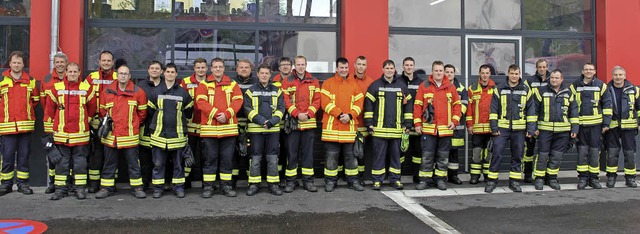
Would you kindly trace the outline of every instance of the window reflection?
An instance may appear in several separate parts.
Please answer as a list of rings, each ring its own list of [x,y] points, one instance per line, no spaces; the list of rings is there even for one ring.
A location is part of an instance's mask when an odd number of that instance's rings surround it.
[[[89,18],[105,18],[128,19],[170,19],[172,9],[171,0],[89,0]]]
[[[152,28],[89,28],[88,33],[87,66],[88,70],[94,70],[98,69],[98,61],[101,51],[108,50],[113,53],[115,59],[122,58],[126,60],[131,70],[146,70],[149,62],[153,60],[164,61],[169,58],[172,44],[171,30]]]
[[[524,17],[525,29],[530,30],[551,30],[577,32],[588,32],[592,31],[591,17],[592,13],[591,8],[591,1],[584,1],[550,0],[524,0],[524,8],[525,6]]]
[[[26,17],[30,16],[30,12],[31,0],[11,0],[9,1],[4,0],[0,1],[0,16],[7,16]]]
[[[257,6],[254,0],[176,0],[174,7],[177,20],[197,20],[220,21],[233,21],[248,22],[255,21],[255,16],[257,12]]]
[[[201,57],[210,61],[212,58],[219,57],[225,61],[226,71],[234,70],[237,60],[245,58],[252,60],[255,64],[255,31],[220,30],[208,29],[180,29],[176,30],[175,49],[173,60],[177,65],[179,70],[192,70],[193,66],[193,61],[197,58]],[[165,60],[169,62],[171,58],[168,52]],[[258,51],[263,50],[258,47]]]
[[[8,56],[11,52],[16,51],[21,51],[28,55],[29,53],[29,40],[24,40],[24,38],[29,38],[29,26],[4,25],[0,25],[0,61],[2,61],[1,68],[8,68],[9,61]],[[25,62],[25,67],[28,67],[28,58]]]
[[[414,58],[415,62],[415,69],[417,73],[420,70],[424,71],[423,75],[431,73],[431,63],[436,60],[442,60],[445,64],[449,63],[461,70],[461,60],[462,56],[461,51],[461,38],[456,36],[434,36],[412,35],[391,35],[389,39],[389,56],[397,64],[401,64],[404,58],[410,56]]]
[[[584,64],[592,62],[592,41],[587,39],[579,40],[560,39],[540,38],[525,38],[524,42],[524,55],[525,59],[524,68],[525,75],[530,75],[535,74],[535,62],[539,59],[545,59],[548,61],[549,71],[556,69],[561,69],[566,76],[580,76]]]
[[[461,11],[462,3],[458,0],[453,0],[438,2],[435,5],[433,1],[417,0],[409,0],[395,1],[391,0],[389,3],[389,25],[393,27],[419,27],[442,28],[461,28]]]
[[[521,29],[521,8],[520,1],[508,0],[465,0],[465,28],[470,29],[483,29],[506,30],[512,30]]]
[[[334,63],[336,56],[336,36],[335,32],[320,32],[298,31],[260,31],[259,45],[261,49],[259,53],[259,63],[265,62],[274,65],[280,57],[286,57],[293,58],[298,55],[304,55],[307,59],[307,71],[315,73],[331,73],[335,72]],[[278,67],[272,67],[275,71]]]
[[[260,22],[304,23],[333,24],[336,23],[338,0],[260,0],[261,7]]]

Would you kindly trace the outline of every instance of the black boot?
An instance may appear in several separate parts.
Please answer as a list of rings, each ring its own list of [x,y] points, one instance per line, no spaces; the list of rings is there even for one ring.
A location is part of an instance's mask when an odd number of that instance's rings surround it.
[[[519,180],[514,179],[510,179],[509,184],[509,188],[514,192],[522,192],[522,190],[520,186]]]
[[[54,176],[49,176],[49,186],[46,188],[45,193],[46,194],[50,194],[55,192]]]
[[[458,171],[456,170],[450,170],[452,169],[448,170],[448,182],[459,185],[463,183],[462,182],[459,178],[458,175]]]
[[[533,183],[533,176],[532,178],[533,170],[533,162],[524,162],[523,168],[524,178],[524,182],[527,183]]]
[[[88,186],[87,186],[89,194],[90,193],[94,193],[98,192],[99,188],[99,181],[97,180],[89,180]]]
[[[590,176],[589,183],[588,185],[593,188],[596,189],[601,189],[602,187],[599,181],[598,174],[591,174]]]
[[[544,179],[541,177],[536,177],[535,181],[534,182],[534,186],[536,190],[543,190],[544,183]]]
[[[579,177],[579,181],[577,185],[577,189],[580,190],[586,189],[586,188],[589,183],[587,180],[587,178],[583,177]]]
[[[637,184],[635,180],[635,176],[633,175],[625,175],[625,185],[628,187],[633,188],[637,188]]]
[[[471,174],[471,177],[469,183],[472,184],[478,184],[479,182],[480,175],[478,174]]]
[[[606,186],[609,188],[614,188],[616,183],[617,175],[616,173],[607,173],[607,179]]]
[[[485,186],[485,193],[492,193],[496,187],[497,185],[497,181],[493,180],[488,180]]]

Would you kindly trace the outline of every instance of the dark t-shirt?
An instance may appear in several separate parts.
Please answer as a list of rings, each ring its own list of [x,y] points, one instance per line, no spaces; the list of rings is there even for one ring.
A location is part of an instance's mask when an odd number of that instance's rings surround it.
[[[614,107],[616,110],[617,115],[618,114],[617,119],[620,119],[621,116],[620,115],[621,113],[620,108],[622,104],[622,102],[623,88],[618,88],[614,86],[613,86],[615,102],[616,106]]]

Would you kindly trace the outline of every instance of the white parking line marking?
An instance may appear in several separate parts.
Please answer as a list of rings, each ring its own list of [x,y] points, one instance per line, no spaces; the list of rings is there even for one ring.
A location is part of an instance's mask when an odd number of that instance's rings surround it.
[[[402,193],[408,197],[435,197],[454,196],[471,195],[486,194],[490,194],[484,192],[484,186],[480,187],[464,188],[450,188],[446,190],[431,189],[423,190],[412,190],[396,191]],[[544,186],[543,190],[535,190],[534,185],[521,185],[522,190],[524,193],[535,192],[549,192],[556,191],[546,186]],[[507,186],[500,186],[495,188],[492,194],[513,193]],[[576,182],[571,184],[561,184],[561,191],[570,191],[577,190],[577,186]],[[616,183],[615,188],[627,188],[623,183]],[[594,188],[587,187],[587,191]],[[602,190],[603,189],[609,189],[603,186]]]
[[[455,234],[460,232],[455,229],[448,224],[431,213],[413,199],[407,196],[401,191],[383,191],[382,193],[394,201],[429,226],[439,233],[448,233]]]

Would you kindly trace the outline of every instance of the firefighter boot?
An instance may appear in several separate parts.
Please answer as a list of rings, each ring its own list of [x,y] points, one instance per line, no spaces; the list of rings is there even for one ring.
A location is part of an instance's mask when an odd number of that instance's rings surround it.
[[[607,173],[607,179],[606,186],[609,188],[614,188],[616,183],[617,175],[616,173]]]
[[[521,189],[519,180],[514,179],[510,179],[509,182],[509,188],[514,192],[522,192],[522,189]]]
[[[89,180],[88,187],[88,192],[90,193],[94,193],[98,192],[99,188],[99,181],[97,180]]]
[[[559,184],[557,179],[555,178],[551,178],[547,181],[549,181],[549,187],[550,187],[555,190],[560,190],[561,188],[560,184]]]
[[[459,178],[458,175],[458,170],[454,170],[450,169],[448,171],[448,182],[459,185],[463,183],[462,182]]]
[[[325,191],[328,192],[332,192],[334,191],[336,186],[335,182],[331,181],[327,181],[325,187]]]
[[[277,196],[281,196],[283,193],[280,189],[278,184],[277,183],[273,183],[268,185],[269,187],[269,192],[274,195]]]
[[[496,187],[497,186],[497,182],[494,180],[488,180],[485,186],[485,193],[492,193]]]
[[[18,187],[17,191],[20,193],[27,195],[29,195],[33,194],[33,190],[30,188],[28,184],[19,184]]]
[[[479,182],[480,175],[478,174],[471,174],[471,177],[469,183],[472,184],[478,184]]]
[[[203,188],[203,191],[201,195],[202,198],[210,198],[212,197],[214,192],[214,188],[212,184],[205,184]]]
[[[49,185],[45,190],[45,194],[51,194],[55,192],[54,176],[49,176]]]
[[[82,200],[86,199],[87,193],[87,191],[85,187],[83,186],[79,187],[76,187],[75,190],[75,195],[78,200]]]
[[[355,182],[352,182],[348,184],[348,188],[352,189],[356,191],[364,191],[364,187],[357,181],[353,181]]]
[[[536,177],[535,181],[534,182],[534,186],[536,190],[543,190],[544,182],[544,178],[540,177]]]
[[[55,193],[51,196],[50,200],[59,200],[69,195],[67,191],[60,188],[55,191]]]
[[[248,189],[246,193],[247,196],[253,196],[257,194],[258,193],[260,189],[258,185],[256,184],[250,184]]]
[[[625,175],[625,185],[628,187],[633,188],[637,188],[637,184],[635,180],[635,176],[633,175]]]
[[[440,190],[446,190],[447,188],[446,184],[444,180],[444,178],[439,178],[437,179],[436,180],[436,187]]]
[[[143,199],[146,198],[146,193],[144,191],[143,187],[135,187],[137,188],[133,188],[131,192],[133,196],[139,199]]]
[[[317,192],[317,188],[314,184],[314,182],[310,181],[308,182],[304,182],[303,185],[303,189],[310,192]]]
[[[525,183],[533,183],[532,172],[533,174],[533,162],[524,162],[523,166],[524,180]]]
[[[588,186],[593,188],[596,189],[601,189],[602,187],[600,183],[598,178],[598,174],[591,174],[589,181],[589,182]]]
[[[114,189],[108,189],[110,188],[103,187],[96,193],[95,198],[98,199],[107,198],[105,197],[112,196],[115,192],[112,190]]]
[[[581,175],[579,177],[579,181],[577,185],[577,189],[580,190],[582,190],[586,188],[589,183],[586,177]]]
[[[287,182],[286,181],[286,185],[284,191],[286,193],[292,193],[295,189],[295,182],[291,181]]]

